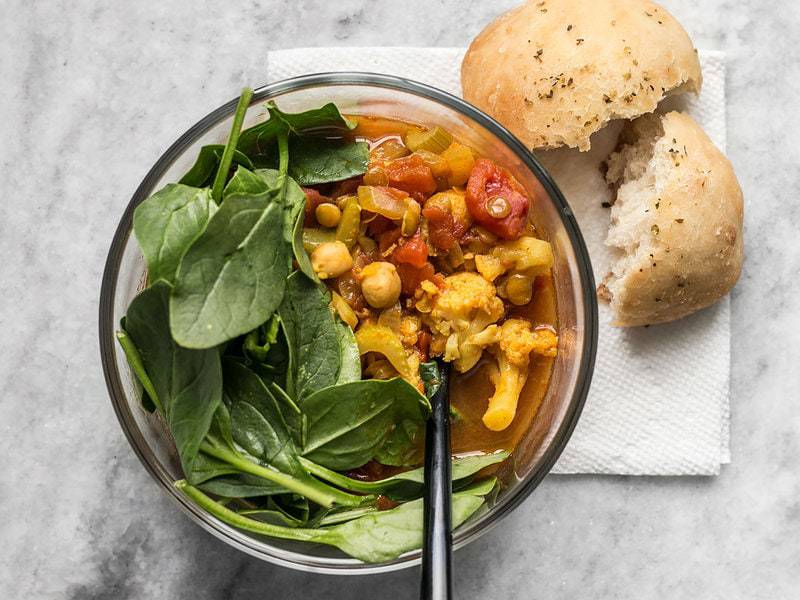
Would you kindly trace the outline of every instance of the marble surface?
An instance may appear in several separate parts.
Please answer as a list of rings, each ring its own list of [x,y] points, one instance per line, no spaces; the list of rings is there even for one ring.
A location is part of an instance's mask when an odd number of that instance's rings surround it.
[[[163,149],[192,123],[247,84],[264,82],[267,50],[298,45],[465,45],[487,20],[514,1],[409,0],[404,2],[362,0],[224,3],[207,2],[0,0],[1,171],[0,270],[5,299],[0,305],[0,329],[6,350],[0,356],[0,457],[0,598],[40,599],[374,598],[376,588],[392,599],[417,597],[416,571],[360,579],[305,575],[259,562],[221,544],[181,515],[148,477],[124,439],[108,401],[100,368],[96,334],[97,299],[103,262],[117,220],[139,180]],[[664,0],[701,47],[728,52],[728,150],[745,191],[747,259],[741,281],[733,293],[732,461],[716,478],[548,477],[534,495],[491,533],[456,555],[459,598],[796,598],[800,592],[800,370],[800,252],[797,245],[800,181],[797,110],[800,91],[800,4],[794,0],[763,2],[752,0]]]

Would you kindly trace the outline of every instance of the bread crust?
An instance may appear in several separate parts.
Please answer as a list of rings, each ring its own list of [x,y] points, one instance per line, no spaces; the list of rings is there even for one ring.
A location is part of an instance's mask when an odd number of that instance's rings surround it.
[[[702,81],[698,57],[686,32],[666,10],[647,0],[531,0],[493,20],[472,42],[462,62],[461,79],[464,98],[497,119],[531,148],[553,148],[565,145],[585,150],[590,149],[590,136],[615,117],[631,119],[654,110],[663,97],[675,91],[699,91]]]
[[[655,136],[649,160],[627,168],[627,175],[617,164],[620,158],[630,159],[623,148],[609,158],[609,181],[622,184],[612,212],[612,222],[607,243],[623,251],[623,255],[598,290],[600,298],[608,300],[615,315],[614,325],[627,327],[669,322],[711,305],[730,291],[740,275],[743,258],[743,195],[731,164],[692,118],[682,113],[672,112],[665,115],[648,115],[629,124],[623,137],[627,142],[645,134],[653,137],[654,121],[659,120],[663,133]]]

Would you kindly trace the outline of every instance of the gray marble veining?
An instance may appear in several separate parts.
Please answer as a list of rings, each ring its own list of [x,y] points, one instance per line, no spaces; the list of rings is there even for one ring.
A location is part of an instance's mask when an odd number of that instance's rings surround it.
[[[264,82],[266,50],[299,45],[465,45],[487,20],[515,1],[412,0],[400,2],[362,0],[224,3],[207,2],[0,0],[0,133],[0,201],[0,272],[5,293],[0,308],[2,400],[0,404],[0,597],[12,599],[170,599],[330,598],[417,597],[417,572],[411,571],[364,579],[306,575],[261,563],[222,545],[179,513],[143,471],[118,427],[102,381],[96,338],[97,299],[103,262],[117,220],[139,180],[166,146],[204,113],[233,96],[242,85]],[[796,598],[800,593],[800,369],[800,252],[797,245],[800,181],[797,110],[800,93],[800,3],[794,1],[664,0],[701,47],[728,52],[728,149],[745,191],[747,262],[733,297],[732,462],[715,478],[549,477],[527,502],[485,537],[456,555],[459,598]]]

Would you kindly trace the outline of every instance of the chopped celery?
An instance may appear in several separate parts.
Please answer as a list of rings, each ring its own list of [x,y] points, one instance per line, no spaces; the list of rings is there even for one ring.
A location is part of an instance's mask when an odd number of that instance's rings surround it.
[[[323,243],[336,241],[335,231],[329,229],[309,228],[304,228],[302,238],[305,251],[310,255],[316,247]]]
[[[411,129],[407,131],[404,137],[404,141],[407,147],[415,152],[423,150],[435,153],[441,153],[451,145],[453,139],[449,132],[441,127],[437,126],[431,129],[425,130]]]

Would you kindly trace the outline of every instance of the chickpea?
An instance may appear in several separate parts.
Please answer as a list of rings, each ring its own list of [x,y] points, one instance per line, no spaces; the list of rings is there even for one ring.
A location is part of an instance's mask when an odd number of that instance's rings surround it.
[[[507,280],[505,286],[508,299],[512,304],[519,306],[526,305],[531,301],[533,292],[532,288],[533,284],[531,277],[521,274],[513,274]]]
[[[353,260],[347,247],[342,241],[335,241],[333,242],[325,242],[317,246],[311,254],[311,261],[313,269],[321,279],[335,278],[343,274],[352,268]]]
[[[361,284],[362,293],[368,304],[374,308],[382,309],[394,305],[399,299],[401,288],[401,280],[394,265],[387,262],[373,262],[366,266],[361,272],[362,279]]]
[[[340,209],[337,205],[330,203],[320,203],[315,209],[315,216],[317,221],[321,226],[331,228],[336,227],[340,221],[342,213]]]

